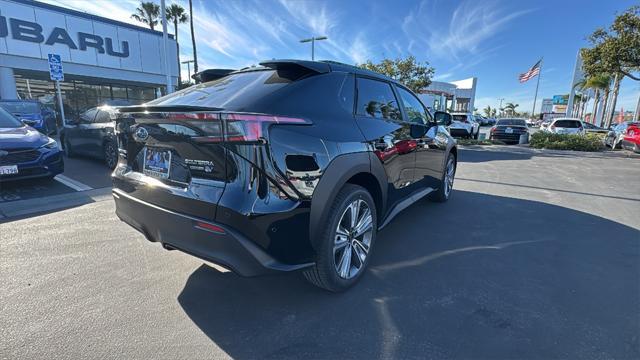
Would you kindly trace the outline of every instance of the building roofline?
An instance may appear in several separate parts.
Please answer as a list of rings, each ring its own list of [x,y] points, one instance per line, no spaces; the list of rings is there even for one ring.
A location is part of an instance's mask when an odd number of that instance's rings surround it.
[[[152,30],[141,26],[137,26],[132,24],[95,15],[88,13],[41,2],[34,0],[7,0],[7,1],[25,5],[32,6],[64,13],[70,15],[97,21],[131,29],[137,31],[144,32],[158,36],[163,36],[161,31]],[[174,35],[168,34],[169,39],[174,39]]]

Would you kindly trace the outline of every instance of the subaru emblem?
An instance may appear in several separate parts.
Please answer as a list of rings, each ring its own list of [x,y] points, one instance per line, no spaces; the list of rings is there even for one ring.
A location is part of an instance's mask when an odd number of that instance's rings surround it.
[[[149,136],[149,134],[147,130],[143,127],[138,127],[135,132],[134,134],[134,138],[138,141],[146,141]]]

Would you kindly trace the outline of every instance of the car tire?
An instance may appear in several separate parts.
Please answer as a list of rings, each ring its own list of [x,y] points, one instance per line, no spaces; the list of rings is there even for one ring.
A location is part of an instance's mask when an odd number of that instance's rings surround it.
[[[75,153],[72,148],[67,138],[65,136],[62,141],[63,146],[63,150],[66,157],[71,158],[75,156]]]
[[[445,202],[449,200],[453,186],[455,175],[457,168],[456,156],[449,152],[447,159],[444,171],[437,191],[431,193],[429,197],[431,201],[438,202]]]
[[[303,272],[305,278],[311,283],[323,289],[333,292],[342,292],[354,285],[361,277],[365,271],[371,257],[371,251],[374,247],[377,230],[377,216],[375,203],[367,190],[360,186],[352,184],[346,184],[340,191],[333,201],[326,219],[319,227],[322,231],[316,245],[317,256],[315,265]]]
[[[117,147],[113,141],[107,139],[103,146],[103,151],[104,159],[105,163],[109,169],[113,170],[117,166],[118,160],[118,152]]]

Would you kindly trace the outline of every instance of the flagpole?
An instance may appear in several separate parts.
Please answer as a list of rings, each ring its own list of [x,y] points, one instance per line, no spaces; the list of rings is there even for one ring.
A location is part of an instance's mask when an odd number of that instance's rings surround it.
[[[543,58],[542,59],[541,57],[540,62],[538,77],[537,82],[534,99],[532,113],[531,112],[531,117],[534,118],[536,104],[539,86],[541,76],[542,72]]]

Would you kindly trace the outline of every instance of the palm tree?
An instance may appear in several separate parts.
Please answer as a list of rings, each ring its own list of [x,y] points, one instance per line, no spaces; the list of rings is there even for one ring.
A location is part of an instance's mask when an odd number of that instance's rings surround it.
[[[198,67],[197,54],[195,37],[194,33],[193,18],[193,11],[192,0],[189,0],[189,13],[190,29],[192,41],[193,56],[194,66],[194,74],[198,72]]]
[[[516,108],[520,105],[518,104],[510,103],[506,103],[504,107],[505,111],[511,116],[515,116],[516,112]]]
[[[160,6],[152,2],[146,2],[142,1],[137,9],[136,7],[136,12],[130,17],[142,23],[149,25],[150,29],[154,30],[155,25],[157,25],[160,14]]]
[[[179,73],[178,76],[178,83],[180,87],[182,83],[181,74],[180,58],[179,54],[178,33],[178,24],[186,23],[189,19],[184,8],[177,4],[171,4],[166,10],[166,16],[168,21],[172,21],[174,25],[174,34],[177,46],[177,60]]]
[[[491,117],[492,111],[493,110],[489,105],[483,109],[483,111],[486,117]]]
[[[611,79],[609,75],[604,74],[600,74],[587,78],[582,85],[581,84],[582,89],[594,89],[594,103],[592,113],[593,123],[597,124],[596,118],[600,101],[600,91],[605,90],[606,96],[604,97],[608,97],[608,92],[609,86]],[[606,104],[606,98],[605,101]]]

